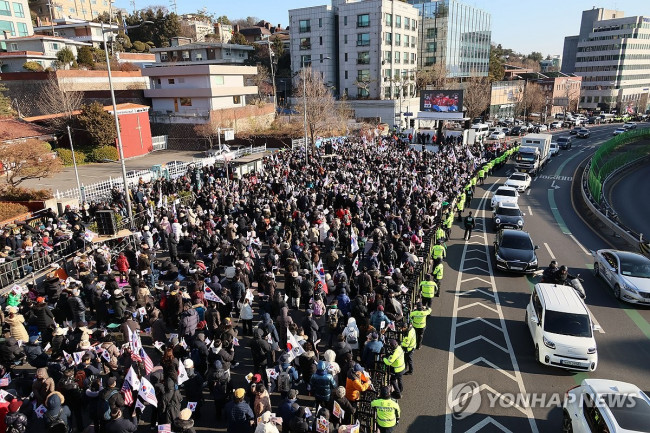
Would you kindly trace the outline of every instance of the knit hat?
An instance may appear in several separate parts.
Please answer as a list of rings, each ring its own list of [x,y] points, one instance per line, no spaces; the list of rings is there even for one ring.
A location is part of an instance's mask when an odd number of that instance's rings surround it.
[[[38,302],[36,303],[45,303],[45,298],[43,297],[37,297],[36,301]]]
[[[339,399],[344,397],[346,393],[346,391],[345,387],[340,386],[336,388],[335,393],[336,398],[340,398]]]
[[[188,358],[189,359],[184,360],[183,363],[184,367],[187,369],[194,368],[194,365],[193,360]]]
[[[191,418],[192,412],[189,408],[184,408],[186,409],[181,410],[179,416],[180,419],[183,420],[187,421],[188,420]]]
[[[234,390],[234,394],[235,398],[239,399],[243,399],[245,395],[245,391],[243,388],[239,388]]]
[[[383,305],[379,305],[377,308],[378,311],[384,311],[384,307]]]

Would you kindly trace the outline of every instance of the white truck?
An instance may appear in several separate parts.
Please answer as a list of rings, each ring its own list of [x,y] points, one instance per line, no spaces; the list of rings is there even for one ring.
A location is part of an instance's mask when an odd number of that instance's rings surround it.
[[[552,136],[549,134],[528,134],[522,138],[520,148],[515,160],[515,167],[518,171],[535,175],[539,172],[550,159],[550,145]]]

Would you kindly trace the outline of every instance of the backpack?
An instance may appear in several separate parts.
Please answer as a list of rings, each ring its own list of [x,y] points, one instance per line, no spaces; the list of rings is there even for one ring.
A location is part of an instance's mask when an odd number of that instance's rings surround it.
[[[312,307],[314,316],[319,317],[323,315],[325,310],[323,302],[320,298],[320,296],[314,298],[314,301]]]
[[[193,347],[195,348],[192,348],[190,354],[190,358],[193,362],[196,368],[197,367],[201,364],[201,358],[199,350],[197,347]]]
[[[118,390],[112,390],[107,398],[100,398],[98,402],[98,416],[100,420],[107,421],[111,419],[110,415],[111,409],[109,402],[110,398],[114,395],[118,393]]]
[[[358,343],[358,337],[357,332],[354,328],[350,327],[349,329],[348,327],[348,331],[347,338],[346,336],[347,343],[353,345]]]
[[[25,433],[26,429],[27,420],[24,414],[20,413],[13,413],[6,416],[7,429],[7,433]]]
[[[277,379],[277,388],[279,392],[289,392],[291,389],[292,380],[288,372],[291,367],[287,367],[286,371],[281,368],[281,369]]]
[[[330,329],[334,329],[333,330],[338,328],[338,325],[339,315],[337,314],[338,310],[336,309],[330,309],[328,312],[327,318],[327,322]]]
[[[68,429],[67,423],[60,418],[62,412],[61,408],[59,412],[56,417],[57,418],[52,419],[49,415],[47,416],[48,426],[48,433],[67,433]]]

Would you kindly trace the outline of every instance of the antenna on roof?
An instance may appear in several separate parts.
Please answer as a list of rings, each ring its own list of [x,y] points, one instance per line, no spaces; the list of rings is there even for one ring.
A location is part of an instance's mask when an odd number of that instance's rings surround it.
[[[176,0],[170,0],[170,5],[173,9],[175,14],[178,15],[177,12],[177,5]]]

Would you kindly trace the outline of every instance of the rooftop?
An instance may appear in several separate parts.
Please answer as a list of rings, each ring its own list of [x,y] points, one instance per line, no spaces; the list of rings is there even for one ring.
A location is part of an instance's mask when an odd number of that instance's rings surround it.
[[[22,119],[27,122],[36,122],[48,120],[65,116],[67,113],[55,113],[51,114],[29,117]],[[131,103],[123,103],[121,104],[117,104],[117,109],[118,113],[122,111],[137,109],[149,108],[149,106],[139,104]],[[113,105],[109,105],[102,108],[108,112],[113,112]],[[72,112],[73,115],[77,115],[81,113],[81,110],[77,110]]]
[[[253,51],[254,47],[247,45],[232,44],[213,42],[197,42],[184,45],[170,47],[156,48],[151,49],[150,52],[154,53],[158,52],[179,51],[196,49],[225,48],[236,49],[240,50]]]
[[[5,118],[0,118],[0,142],[19,139],[41,137],[53,134],[50,130],[42,126],[31,124],[18,118],[7,117]]]

